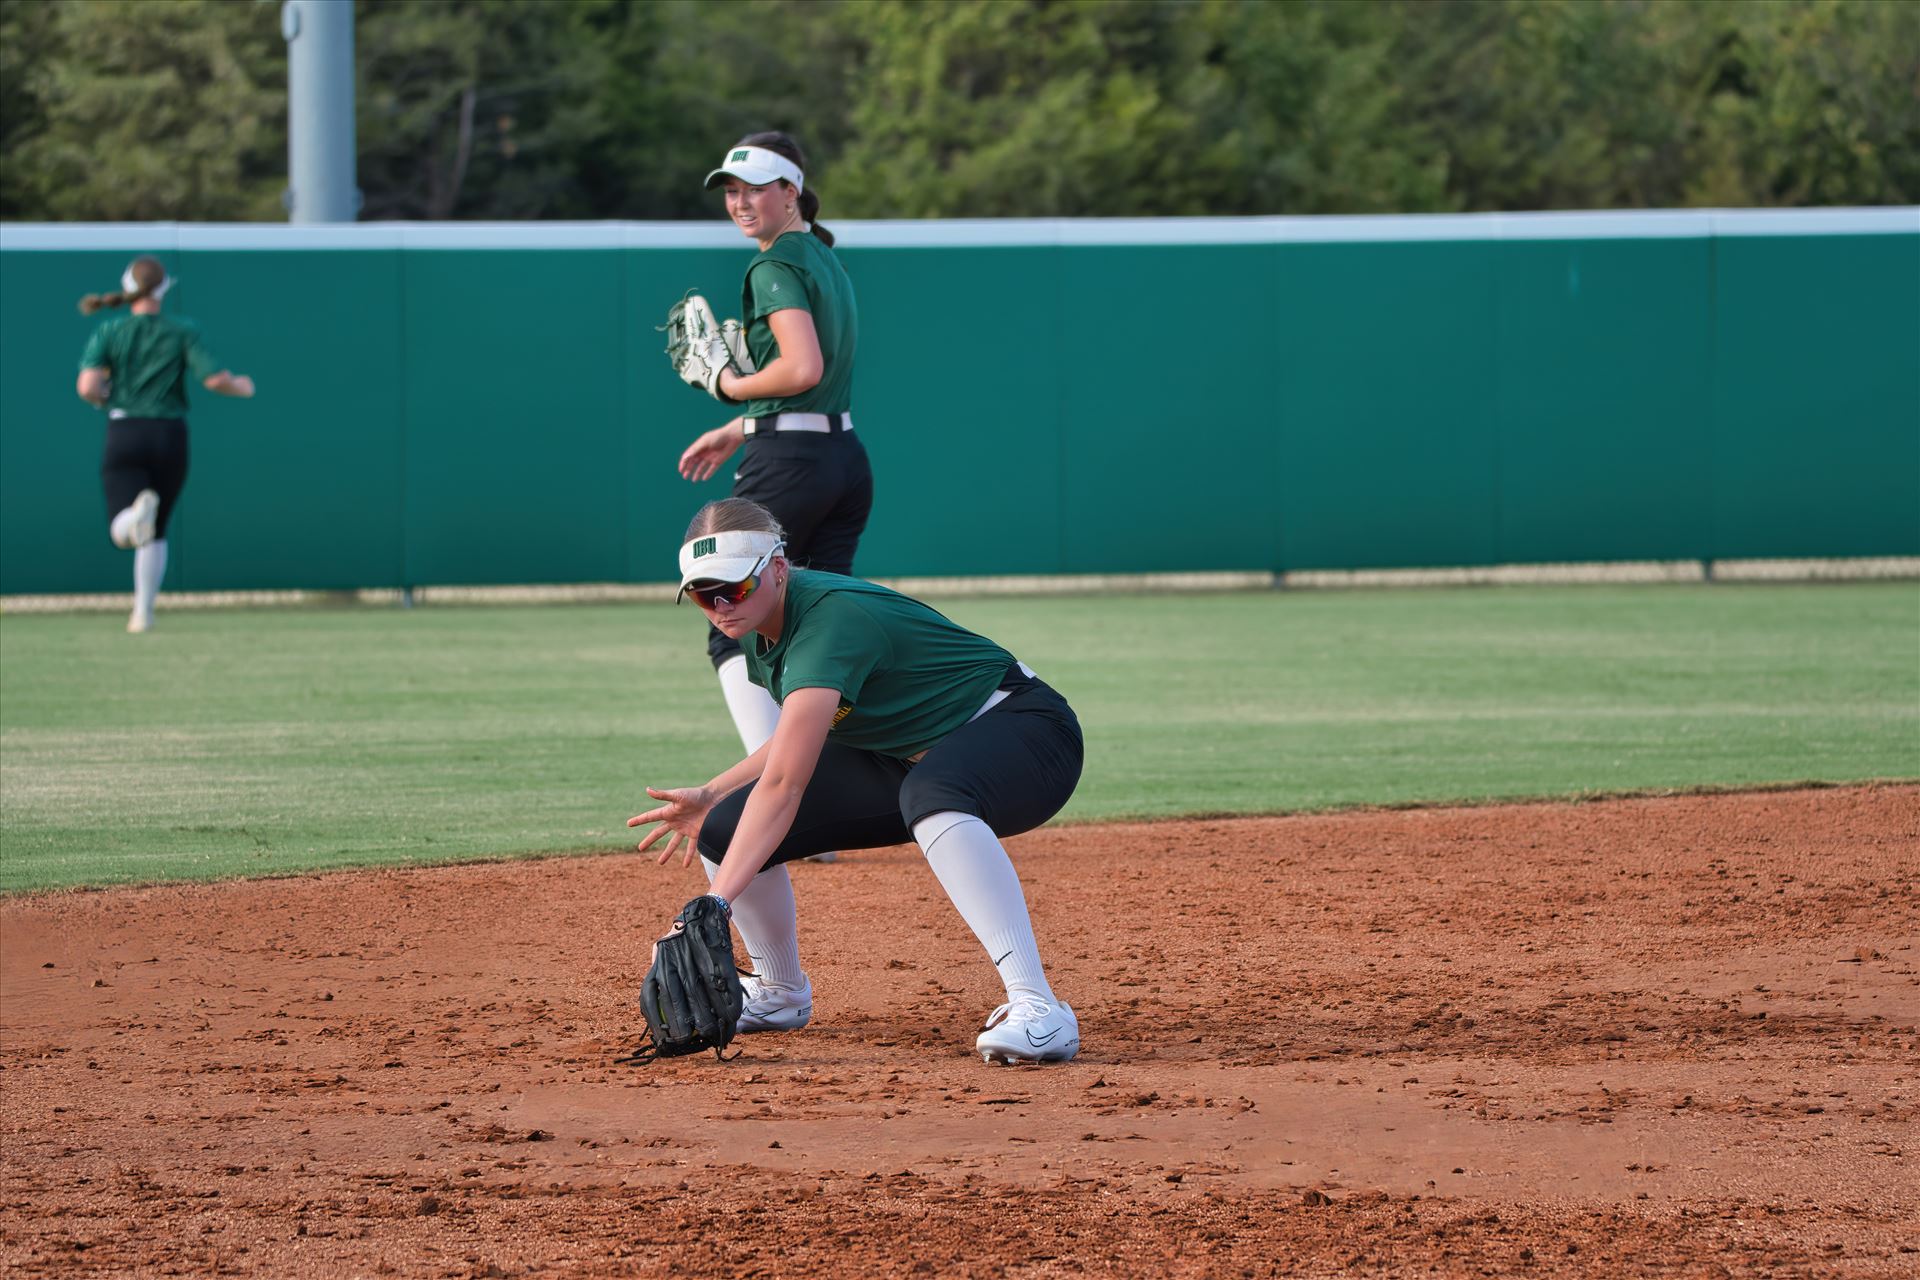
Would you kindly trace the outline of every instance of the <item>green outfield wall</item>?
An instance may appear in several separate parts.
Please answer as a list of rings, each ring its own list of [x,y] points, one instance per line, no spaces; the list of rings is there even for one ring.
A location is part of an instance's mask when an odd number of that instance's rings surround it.
[[[863,311],[855,421],[875,463],[878,500],[857,568],[873,576],[1411,567],[1540,562],[1920,555],[1920,208],[1864,210],[835,224]],[[128,559],[109,544],[96,468],[105,420],[73,395],[77,358],[92,322],[75,311],[80,294],[112,288],[132,253],[159,253],[179,280],[167,308],[199,320],[223,363],[258,380],[253,402],[195,397],[192,474],[171,534],[171,590],[669,580],[685,519],[728,480],[689,486],[674,471],[680,449],[726,414],[671,376],[654,325],[688,287],[733,314],[750,246],[723,224],[0,225],[0,593],[125,591]]]

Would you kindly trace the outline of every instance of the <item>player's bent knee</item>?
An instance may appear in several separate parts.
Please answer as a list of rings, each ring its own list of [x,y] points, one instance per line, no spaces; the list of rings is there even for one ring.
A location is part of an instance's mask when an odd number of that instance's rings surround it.
[[[938,815],[986,819],[982,797],[963,779],[946,776],[924,766],[908,775],[901,785],[898,802],[901,819],[909,831],[915,830],[919,824]]]
[[[924,854],[931,851],[940,838],[957,827],[970,823],[982,823],[981,819],[974,814],[952,810],[943,810],[920,817],[917,821],[909,820],[909,828],[916,843]]]

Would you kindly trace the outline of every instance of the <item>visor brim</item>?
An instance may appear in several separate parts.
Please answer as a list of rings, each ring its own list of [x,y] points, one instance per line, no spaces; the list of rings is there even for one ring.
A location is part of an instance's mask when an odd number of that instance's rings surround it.
[[[753,186],[770,186],[782,180],[783,175],[747,164],[740,164],[720,168],[713,171],[708,175],[704,185],[705,189],[711,189],[728,176],[734,177]]]
[[[711,560],[702,563],[700,575],[682,580],[675,598],[676,605],[684,599],[691,588],[704,585],[721,586],[740,582],[753,575],[762,563],[763,557],[751,557],[716,563]]]

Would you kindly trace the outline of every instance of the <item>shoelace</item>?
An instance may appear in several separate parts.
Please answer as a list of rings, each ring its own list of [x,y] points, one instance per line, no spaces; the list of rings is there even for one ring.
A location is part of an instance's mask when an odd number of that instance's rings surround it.
[[[1038,1021],[1045,1018],[1051,1013],[1053,1007],[1041,1001],[1027,999],[1004,1004],[997,1008],[986,1022],[985,1028],[992,1028],[1004,1020],[1018,1022]]]

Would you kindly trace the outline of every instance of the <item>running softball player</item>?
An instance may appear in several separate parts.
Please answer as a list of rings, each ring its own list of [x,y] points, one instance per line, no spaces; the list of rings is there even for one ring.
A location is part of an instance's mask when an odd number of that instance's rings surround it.
[[[1038,827],[1065,805],[1082,771],[1083,740],[1076,716],[1063,698],[999,645],[960,627],[919,601],[857,578],[791,566],[779,521],[755,502],[730,497],[697,512],[680,552],[681,592],[698,602],[712,626],[741,644],[750,679],[779,702],[783,711],[770,741],[701,787],[647,790],[662,805],[629,820],[630,827],[659,823],[637,846],[642,852],[661,841],[660,863],[681,849],[685,866],[698,849],[715,895],[727,905],[757,972],[744,978],[747,999],[737,1027],[741,1033],[797,1030],[812,1017],[812,990],[799,956],[795,899],[785,863],[826,850],[917,843],[936,877],[995,965],[1007,994],[975,1041],[986,1061],[1065,1061],[1080,1046],[1076,1015],[1053,992],[1044,973],[1021,883],[999,838]]]
[[[747,266],[742,292],[742,324],[756,373],[723,373],[718,387],[726,399],[743,403],[742,415],[698,437],[679,457],[679,472],[690,481],[705,481],[745,444],[732,492],[768,507],[788,532],[788,556],[797,565],[848,575],[871,508],[873,485],[867,453],[854,434],[850,410],[858,332],[857,306],[851,280],[831,250],[835,237],[817,222],[819,196],[806,187],[804,154],[791,136],[771,131],[742,138],[707,177],[706,187],[724,186],[728,216],[761,250]],[[710,627],[708,650],[744,748],[752,753],[772,735],[780,710],[764,690],[750,682],[737,639]]]
[[[123,274],[120,291],[87,295],[78,303],[83,314],[130,304],[131,315],[104,319],[90,335],[81,357],[76,390],[80,397],[108,413],[108,424],[101,469],[111,541],[118,547],[134,550],[134,604],[127,631],[142,634],[152,627],[155,603],[167,566],[169,522],[188,470],[187,381],[190,374],[207,390],[242,399],[255,394],[252,379],[220,368],[191,321],[161,315],[161,302],[173,283],[159,260],[143,256],[133,261]]]

